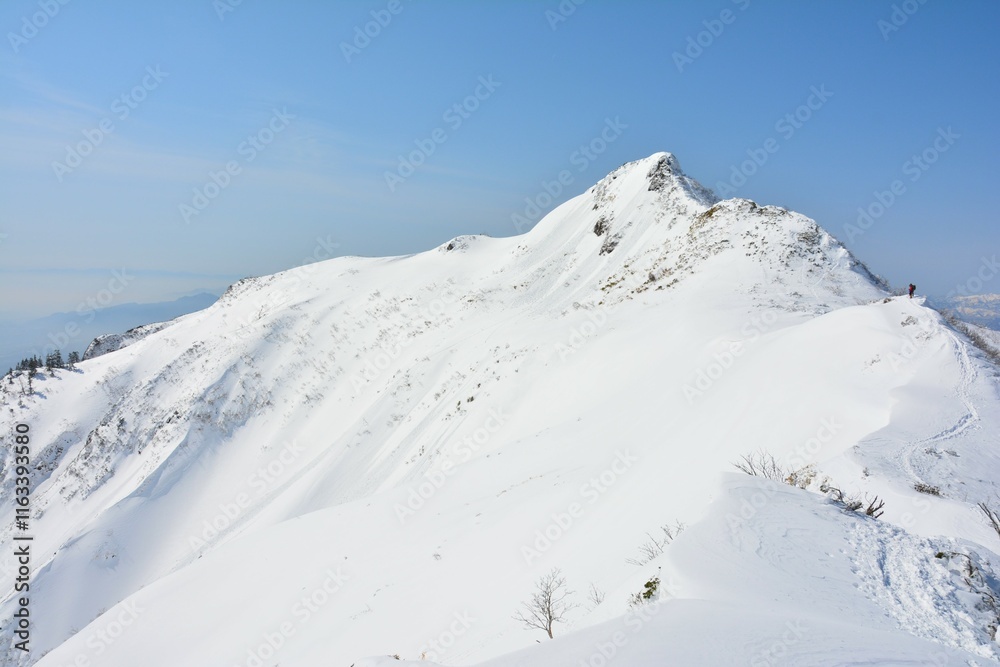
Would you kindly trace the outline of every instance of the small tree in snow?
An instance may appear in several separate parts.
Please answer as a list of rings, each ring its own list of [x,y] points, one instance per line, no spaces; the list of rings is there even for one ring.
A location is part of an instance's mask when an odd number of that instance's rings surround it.
[[[523,603],[523,610],[514,615],[514,619],[519,621],[529,628],[536,628],[544,631],[548,634],[549,638],[553,638],[553,625],[558,622],[564,622],[566,614],[577,606],[566,599],[573,593],[567,587],[566,581],[559,568],[554,568],[551,572],[541,577],[536,584],[536,591],[530,600]]]
[[[659,594],[659,590],[661,582],[660,578],[657,576],[649,579],[644,585],[643,591],[633,594],[629,599],[629,606],[636,607],[647,603],[655,599]]]

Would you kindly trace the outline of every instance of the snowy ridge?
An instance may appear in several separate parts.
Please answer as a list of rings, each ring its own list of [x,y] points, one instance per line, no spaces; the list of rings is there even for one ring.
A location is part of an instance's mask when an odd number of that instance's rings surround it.
[[[5,431],[30,423],[35,461],[33,605],[46,611],[29,656],[7,653],[4,664],[61,667],[82,655],[101,665],[361,665],[364,656],[393,654],[445,664],[578,664],[612,628],[630,622],[627,598],[660,570],[675,581],[650,628],[622,649],[626,664],[746,664],[806,615],[812,639],[794,645],[802,660],[776,664],[908,664],[941,650],[949,659],[995,659],[987,613],[969,606],[954,576],[943,574],[926,551],[957,543],[989,582],[996,539],[974,504],[994,497],[1000,472],[994,435],[1000,428],[995,369],[918,300],[889,298],[842,245],[806,216],[744,200],[720,201],[682,172],[674,156],[660,153],[624,166],[548,215],[528,234],[507,239],[462,236],[422,254],[389,258],[340,258],[237,283],[213,306],[70,371],[36,379],[37,396],[21,396],[17,384],[0,386]],[[607,594],[603,604],[576,609],[547,644],[511,618],[540,574],[560,567],[579,594],[592,582]],[[728,475],[739,456],[764,448],[789,470],[811,466],[805,490]],[[917,589],[879,573],[912,564],[937,575],[918,628],[899,615]],[[887,500],[879,523],[846,514],[817,491],[826,484]],[[690,526],[662,556],[640,567],[630,563],[648,533],[676,520]],[[11,538],[13,478],[10,456],[2,460],[3,539]],[[98,638],[130,604],[144,610],[113,643]],[[827,614],[807,603],[819,595],[838,602]],[[778,611],[764,615],[777,587],[783,591]],[[289,623],[279,647],[260,648]],[[0,607],[8,618],[14,602],[9,588]],[[916,491],[917,484],[939,487],[940,497]],[[706,639],[713,623],[729,640]]]
[[[139,326],[131,329],[121,334],[105,334],[97,337],[89,344],[83,355],[84,361],[126,347],[170,325],[170,321]]]
[[[562,284],[546,284],[546,295],[558,290],[561,295],[573,292],[567,289],[584,277],[589,297],[595,283],[602,292],[600,302],[610,299],[613,303],[650,289],[660,291],[671,288],[715,258],[730,265],[728,270],[739,276],[733,288],[781,294],[788,284],[803,285],[815,296],[819,293],[837,298],[833,303],[858,303],[882,296],[881,288],[840,243],[806,217],[772,206],[761,207],[752,201],[736,199],[720,202],[711,192],[682,173],[675,157],[663,152],[646,159],[626,164],[607,176],[591,189],[557,208],[526,235],[519,248],[535,266],[523,268],[533,277],[552,276],[550,266],[554,262],[564,269],[555,280]]]

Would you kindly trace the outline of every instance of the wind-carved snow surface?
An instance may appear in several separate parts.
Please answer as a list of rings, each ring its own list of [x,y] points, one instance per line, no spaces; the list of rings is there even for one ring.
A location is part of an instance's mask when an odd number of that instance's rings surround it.
[[[23,396],[20,378],[0,383],[4,431],[30,424],[33,461],[32,652],[5,651],[3,665],[219,666],[438,664],[447,665],[863,665],[986,665],[996,660],[994,611],[997,536],[975,503],[997,503],[999,403],[994,365],[918,299],[892,298],[837,240],[804,215],[742,199],[721,201],[685,174],[672,154],[660,153],[617,169],[592,188],[555,209],[525,235],[503,239],[464,235],[418,255],[378,259],[342,258],[238,282],[213,306],[69,370],[34,378],[35,395]],[[559,567],[576,602],[552,640],[512,619],[541,576]],[[735,475],[732,462],[764,449],[806,489]],[[10,452],[0,462],[0,538],[12,543],[14,474]],[[819,491],[829,487],[886,504],[879,520],[846,512]],[[11,554],[0,558],[7,582],[0,619],[15,611]],[[688,527],[660,553],[649,541],[677,521]],[[657,576],[660,596],[637,608],[627,602]],[[8,646],[12,626],[3,624],[0,639]],[[592,584],[604,599],[587,601]]]

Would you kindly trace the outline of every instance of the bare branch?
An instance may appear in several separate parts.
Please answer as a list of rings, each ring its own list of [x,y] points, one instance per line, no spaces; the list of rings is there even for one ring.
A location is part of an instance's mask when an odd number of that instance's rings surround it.
[[[875,518],[879,518],[883,513],[882,509],[885,503],[876,495],[869,503],[865,511],[866,515]]]
[[[678,521],[672,526],[668,524],[661,525],[661,535],[646,533],[648,540],[639,547],[640,556],[637,558],[632,558],[626,559],[626,563],[638,566],[643,566],[664,553],[665,549],[685,528],[684,524]]]
[[[986,502],[980,502],[978,505],[985,515],[996,533],[1000,538],[1000,515],[995,510],[991,509]]]
[[[554,624],[558,622],[564,622],[566,613],[577,606],[566,599],[573,593],[567,589],[565,578],[557,567],[550,572],[541,577],[536,584],[536,590],[530,601],[522,603],[523,610],[516,613],[513,618],[528,627],[543,630],[552,638]]]
[[[733,464],[737,469],[749,475],[760,477],[780,482],[786,482],[790,475],[777,462],[773,455],[764,450],[760,450],[752,454],[742,456],[740,461]]]
[[[592,583],[588,592],[588,600],[595,608],[604,602],[605,597],[605,592]]]

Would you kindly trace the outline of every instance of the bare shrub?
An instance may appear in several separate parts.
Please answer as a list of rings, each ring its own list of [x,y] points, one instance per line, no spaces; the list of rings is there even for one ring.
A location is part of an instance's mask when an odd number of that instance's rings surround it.
[[[588,593],[588,600],[594,608],[602,604],[606,596],[605,592],[595,585],[596,584],[591,583]]]
[[[973,344],[977,348],[981,351],[994,363],[1000,364],[1000,353],[994,346],[967,323],[960,319],[953,313],[949,311],[939,311],[945,319],[949,325],[967,337]]]
[[[547,574],[541,577],[536,584],[536,591],[532,596],[531,600],[522,603],[523,610],[516,613],[513,618],[528,627],[542,630],[546,632],[549,638],[553,638],[553,625],[558,622],[564,622],[566,614],[577,606],[567,600],[572,593],[567,587],[566,581],[559,568],[555,568]]]
[[[749,475],[760,477],[780,482],[787,482],[789,475],[777,462],[773,455],[762,449],[757,452],[747,455],[742,456],[740,461],[735,462],[733,465],[739,470]]]
[[[802,489],[807,489],[815,479],[817,475],[814,465],[810,464],[809,465],[789,473],[784,481],[790,485]]]
[[[664,553],[666,547],[683,531],[685,526],[681,522],[677,522],[672,526],[666,523],[660,527],[661,533],[657,535],[655,534],[646,533],[648,540],[639,547],[640,554],[638,558],[632,558],[626,559],[626,563],[638,566],[643,566]]]
[[[833,502],[843,507],[845,511],[854,512],[864,509],[865,514],[874,518],[878,518],[883,514],[884,502],[876,495],[871,500],[855,495],[850,495],[846,494],[840,489],[831,485],[828,479],[821,484],[820,488],[821,492],[827,494]]]
[[[992,527],[1000,538],[1000,515],[985,502],[979,502],[978,506],[986,516]]]
[[[879,518],[883,513],[884,501],[877,496],[875,496],[868,504],[865,510],[865,514],[874,518]]]

